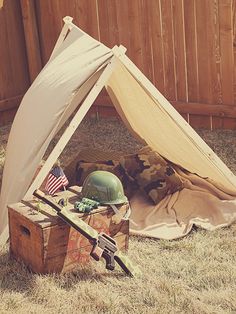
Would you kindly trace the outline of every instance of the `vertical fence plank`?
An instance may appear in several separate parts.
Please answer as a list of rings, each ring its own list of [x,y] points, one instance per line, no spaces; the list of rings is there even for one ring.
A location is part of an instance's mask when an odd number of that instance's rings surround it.
[[[130,54],[131,58],[136,65],[140,68],[143,69],[142,51],[141,38],[140,23],[139,0],[135,1],[128,1],[129,19],[129,26],[131,35],[130,36],[130,42],[131,50]]]
[[[224,104],[234,105],[234,74],[232,70],[234,69],[234,56],[232,47],[233,45],[233,19],[232,4],[232,0],[225,0],[223,1],[219,1],[219,13],[220,35],[220,43],[221,65],[222,89],[222,99]],[[223,118],[223,128],[231,127],[232,123],[231,119]]]
[[[128,5],[128,1],[126,0],[115,0],[115,2],[117,10],[117,22],[119,26],[118,31],[119,40],[119,44],[121,44],[127,48],[127,54],[130,58],[130,53],[131,49],[130,44],[130,39],[131,33],[129,27],[129,18]]]
[[[232,4],[232,0],[225,0],[223,1],[219,1],[219,12],[220,34],[220,43],[221,65],[222,87],[222,98],[224,104],[232,105],[234,104],[233,85],[233,71],[232,71],[234,64],[234,59],[232,46],[233,40],[233,29]]]
[[[28,64],[31,83],[34,80],[40,71],[42,67],[41,55],[40,50],[39,42],[37,25],[35,11],[35,5],[33,0],[21,0],[20,2],[21,6],[21,10],[23,19],[24,30],[26,46]]]
[[[176,100],[176,73],[175,68],[174,47],[173,24],[172,4],[172,0],[168,1],[162,0],[160,1],[161,5],[162,22],[163,38],[164,58],[165,80],[164,84],[165,92],[165,96],[170,100]]]
[[[69,1],[59,0],[37,0],[36,3],[38,26],[39,30],[39,34],[41,46],[41,52],[44,65],[48,60],[55,44],[55,43],[63,25],[63,17],[68,16],[66,15],[74,17],[74,22],[83,28],[87,32],[92,36],[99,39],[99,32],[97,16],[97,0],[73,0]]]
[[[140,0],[139,5],[140,26],[141,38],[141,46],[142,50],[141,51],[142,54],[143,70],[144,73],[152,82],[154,78],[153,67],[153,59],[151,47],[151,42],[150,37],[151,39],[150,33],[148,9],[148,1],[144,0]]]
[[[199,103],[209,103],[212,93],[211,86],[209,57],[208,52],[208,31],[207,24],[210,23],[207,8],[207,4],[206,0],[195,0],[195,9],[196,31],[196,37],[197,59],[198,79]],[[198,115],[190,117],[190,120],[193,126],[198,125],[202,128],[210,128],[210,118],[205,116],[196,116]]]
[[[182,101],[187,103],[188,98],[187,91],[187,84],[186,61],[186,56],[185,33],[184,21],[183,10],[183,0],[174,0],[173,3],[173,10],[174,32],[174,45],[176,64],[176,77],[177,99],[178,101]]]
[[[10,89],[14,90],[14,92],[12,96],[18,95],[24,93],[29,84],[29,77],[28,70],[26,53],[23,27],[21,15],[20,4],[17,0],[17,2],[11,0],[11,1],[5,3],[4,5],[3,12],[6,8],[6,24],[7,33],[8,51],[9,61],[11,69],[10,73],[11,73]]]
[[[185,30],[186,52],[187,77],[188,95],[188,102],[199,102],[199,87],[198,78],[197,55],[196,32],[196,21],[195,8],[195,4],[194,0],[184,1],[184,16]]]
[[[236,0],[233,0],[233,6],[232,4],[233,14],[233,44],[234,60],[234,102],[236,105]]]
[[[165,71],[164,68],[164,55],[162,31],[161,14],[160,1],[154,0],[149,0],[147,9],[148,9],[149,22],[150,32],[150,40],[153,68],[153,82],[157,87],[160,91],[160,92],[164,94]]]
[[[97,7],[98,5],[98,0],[78,0],[76,1],[75,2],[75,7],[74,9],[76,13],[75,19],[75,23],[90,35],[96,39],[100,40],[100,32],[99,28]],[[73,12],[70,12],[69,16],[73,16]],[[64,3],[66,3],[65,0]]]
[[[195,0],[196,6],[196,22],[197,44],[197,54],[198,72],[199,82],[198,80],[199,88],[199,102],[204,103],[209,103],[212,92],[210,84],[209,58],[208,53],[208,34],[207,23],[210,23],[208,14],[207,9],[207,2],[204,0]]]
[[[218,0],[213,0],[206,3],[207,7],[208,17],[207,30],[208,28],[208,57],[210,64],[211,82],[210,80],[211,88],[210,102],[214,105],[222,105],[222,87],[220,67],[220,62],[221,58],[220,53],[220,37],[219,14],[219,9]],[[212,117],[211,125],[212,129],[217,129],[222,127],[223,119],[219,117]]]
[[[193,0],[184,1],[184,19],[185,31],[186,53],[187,79],[188,102],[199,102],[200,96],[199,71],[198,49],[197,26],[197,1]],[[209,126],[209,122],[200,116],[196,115],[189,115],[188,118],[190,124],[194,127],[206,127],[206,122]]]
[[[100,38],[102,42],[106,45],[111,48],[118,43],[119,39],[119,37],[117,19],[116,5],[115,1],[102,0],[98,0],[98,12],[99,22]]]
[[[6,100],[7,107],[5,112],[0,109],[0,125],[7,123],[13,119],[17,107],[20,103],[11,103],[11,99],[15,96],[20,96],[25,92],[29,85],[29,77],[25,44],[23,26],[21,15],[20,5],[19,1],[5,1],[3,7],[0,11],[0,52],[0,58],[1,62],[0,71],[0,100]]]
[[[199,103],[199,107],[204,111],[204,104],[219,105],[235,105],[236,99],[236,0],[120,0],[35,0],[39,35],[40,47],[43,63],[47,62],[63,24],[62,18],[67,15],[72,16],[77,24],[88,33],[111,48],[116,44],[122,44],[128,49],[127,54],[154,83],[161,92],[171,101],[181,102],[187,109],[188,103]],[[6,44],[0,47],[0,56],[3,61],[0,71],[0,100],[23,93],[29,84],[22,19],[20,15],[20,1],[8,0],[0,12],[0,40]],[[186,115],[186,109],[185,116],[193,126],[202,127],[224,128],[225,127],[236,128],[234,119],[219,117],[212,118],[194,113]],[[31,3],[30,0],[21,0],[21,3]],[[23,18],[25,12],[23,7]],[[18,55],[15,59],[16,51]]]

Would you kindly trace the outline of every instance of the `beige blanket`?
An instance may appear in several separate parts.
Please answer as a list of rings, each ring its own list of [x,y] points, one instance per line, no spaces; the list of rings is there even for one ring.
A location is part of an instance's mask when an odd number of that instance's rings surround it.
[[[189,233],[194,225],[209,230],[214,230],[218,228],[228,226],[236,221],[236,195],[230,195],[223,192],[207,181],[193,174],[186,174],[179,170],[178,171],[184,182],[184,187],[183,189],[165,197],[158,205],[154,205],[148,200],[144,194],[137,192],[130,200],[132,210],[131,219],[131,234],[139,235],[170,240],[182,237]]]
[[[175,239],[184,236],[189,233],[194,225],[208,230],[212,230],[232,224],[236,219],[236,191],[234,196],[231,191],[221,191],[220,188],[206,180],[194,174],[183,172],[177,165],[172,165],[177,173],[180,177],[183,184],[182,189],[168,195],[161,200],[157,205],[153,205],[150,198],[145,194],[139,190],[134,194],[130,194],[130,201],[132,210],[130,228],[131,234],[164,239]],[[77,157],[71,163],[66,170],[66,174],[70,179],[71,183],[75,184],[76,182],[73,178],[76,166],[79,159],[93,164],[85,164],[84,170],[89,171],[99,170],[101,166],[97,161],[104,160],[121,160],[122,153],[112,154],[89,149],[79,153]],[[132,168],[135,163],[131,162],[132,160],[126,156],[126,164],[130,161]],[[106,162],[101,169],[111,171],[110,166],[103,168],[106,164]],[[77,182],[77,184],[82,184],[82,182]],[[93,169],[91,166],[97,166]]]

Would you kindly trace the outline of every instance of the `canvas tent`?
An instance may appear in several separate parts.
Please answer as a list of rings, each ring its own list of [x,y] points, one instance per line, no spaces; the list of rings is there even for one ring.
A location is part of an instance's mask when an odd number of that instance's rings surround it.
[[[7,204],[30,198],[34,190],[39,187],[72,135],[102,89],[105,85],[115,107],[126,125],[136,136],[164,157],[174,163],[201,177],[208,178],[214,182],[214,188],[225,195],[225,200],[229,201],[231,205],[236,194],[236,178],[227,167],[174,109],[152,84],[126,56],[124,47],[108,48],[85,33],[72,23],[72,19],[68,17],[64,19],[65,23],[49,61],[35,80],[25,95],[14,120],[8,141],[0,201],[0,225],[1,243],[5,242],[8,236],[7,215]],[[79,108],[62,136],[36,178],[33,180],[37,168],[50,142],[78,106]],[[235,218],[233,207],[231,221]]]

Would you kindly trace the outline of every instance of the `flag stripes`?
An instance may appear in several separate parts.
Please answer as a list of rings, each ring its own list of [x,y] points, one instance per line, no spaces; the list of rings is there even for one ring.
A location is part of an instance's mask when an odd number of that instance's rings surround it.
[[[56,192],[62,187],[64,187],[68,185],[69,184],[68,180],[63,171],[60,167],[56,166],[58,167],[53,168],[49,174],[45,188],[48,193],[52,195]]]

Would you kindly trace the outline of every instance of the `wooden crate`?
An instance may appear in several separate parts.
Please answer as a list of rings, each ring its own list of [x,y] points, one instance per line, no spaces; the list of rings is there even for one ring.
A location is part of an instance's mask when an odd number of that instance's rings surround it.
[[[87,239],[74,229],[69,226],[57,216],[56,212],[47,205],[42,203],[38,212],[37,203],[37,199],[29,202],[21,202],[8,206],[10,237],[10,253],[12,257],[23,262],[34,272],[45,274],[46,273],[58,273],[71,271],[79,264],[85,264],[89,262],[92,245]],[[102,206],[88,214],[78,214],[82,219],[99,232],[104,232],[113,237],[116,241],[119,248],[124,251],[128,251],[129,225],[129,221],[116,221],[114,213],[110,207]],[[55,199],[58,201],[61,197],[69,199],[66,207],[74,212],[74,202],[79,200],[79,187],[71,187],[67,191],[58,193]]]

